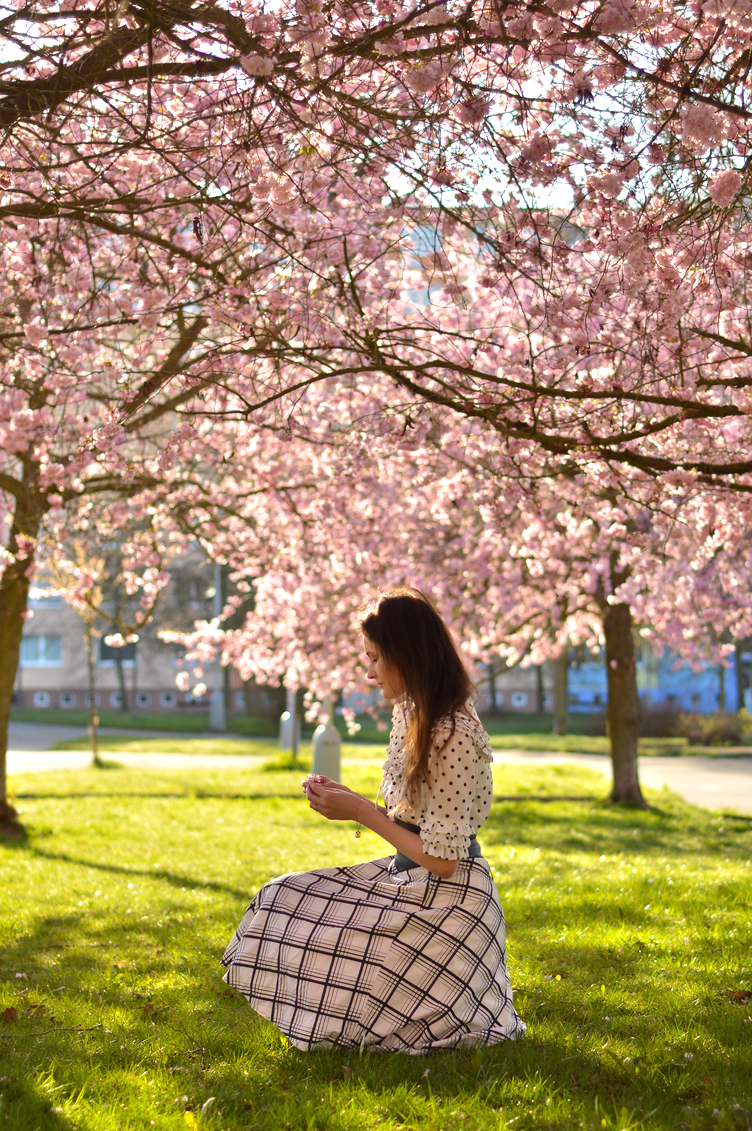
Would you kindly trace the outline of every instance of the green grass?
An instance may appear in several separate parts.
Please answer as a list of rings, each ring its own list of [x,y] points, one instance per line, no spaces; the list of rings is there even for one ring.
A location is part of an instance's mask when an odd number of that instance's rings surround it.
[[[483,719],[494,748],[556,753],[574,752],[609,754],[609,742],[607,737],[578,733],[588,727],[589,716],[572,715],[569,734],[560,737],[551,734],[551,715],[521,714],[499,717],[488,716]],[[140,712],[133,718],[123,711],[102,711],[100,715],[100,726],[126,731],[134,729],[165,730],[193,735],[210,733],[208,712],[199,712],[191,714]],[[727,756],[735,752],[726,747],[690,746],[686,738],[640,738],[639,744],[640,755],[694,755]],[[11,720],[88,726],[88,714],[83,710],[48,709],[14,709]],[[147,743],[118,736],[103,736],[100,740],[101,750],[123,750],[159,752],[188,751],[183,741],[178,748],[173,740],[151,740]],[[228,732],[255,738],[267,738],[273,742],[278,734],[278,725],[269,719],[234,716],[228,723]],[[346,743],[385,747],[387,736],[370,716],[358,716],[361,728],[354,738],[347,735],[340,719],[337,724]],[[217,739],[195,750],[207,753],[246,753],[240,744],[230,740]],[[79,749],[82,739],[57,743],[53,749]],[[310,739],[311,727],[304,727],[303,738]]]
[[[0,1021],[0,1125],[6,1131],[112,1131],[116,1129],[230,1131],[370,1131],[451,1131],[747,1128],[752,1107],[752,1004],[731,1000],[725,992],[751,988],[752,823],[703,812],[663,792],[652,812],[615,809],[603,803],[604,779],[584,767],[497,767],[494,772],[497,793],[588,794],[587,803],[496,803],[480,838],[497,880],[509,927],[509,964],[519,1010],[530,1026],[527,1038],[518,1044],[418,1058],[352,1051],[301,1054],[222,985],[218,960],[256,887],[277,873],[385,855],[384,844],[369,832],[356,842],[351,825],[328,825],[309,810],[299,793],[298,773],[263,771],[140,772],[116,769],[12,778],[28,837],[0,844],[0,1011],[15,1010],[19,1019]],[[379,780],[376,763],[346,769],[348,783],[372,796]]]
[[[528,733],[498,735],[491,733],[490,738],[491,746],[497,750],[517,750],[546,753],[565,753],[610,754],[609,739],[603,736],[581,736],[570,734],[562,736]],[[746,755],[752,747],[732,748],[725,746],[691,746],[686,738],[653,738],[647,737],[638,739],[638,753],[642,756],[695,756],[732,757],[739,753]]]
[[[277,740],[261,738],[250,740],[224,738],[197,738],[192,736],[168,738],[152,738],[132,737],[124,735],[100,735],[98,741],[99,748],[102,753],[117,752],[146,753],[173,753],[219,755],[269,756],[278,750]],[[53,746],[54,750],[77,750],[88,747],[88,741],[79,739],[59,741]]]
[[[289,752],[281,752],[276,739],[258,739],[252,740],[184,737],[170,738],[134,738],[126,734],[99,736],[99,752],[105,756],[119,752],[138,753],[173,753],[212,756],[256,756],[286,764],[289,760]],[[384,760],[386,745],[343,743],[341,750],[343,758],[369,759],[374,758]],[[88,749],[86,741],[72,739],[58,742],[51,748],[58,751]],[[299,755],[301,762],[310,763],[312,751],[310,742],[301,742]]]
[[[278,758],[279,750],[276,738],[241,739],[208,737],[204,738],[191,737],[155,738],[131,737],[126,733],[119,735],[104,735],[99,737],[99,747],[103,755],[120,752],[145,753],[174,753],[216,755],[246,755]],[[557,753],[576,752],[598,754],[609,754],[608,740],[600,737],[512,734],[505,736],[491,735],[491,746],[497,750],[516,750]],[[728,747],[689,747],[685,739],[646,739],[639,739],[639,754],[644,755],[694,755],[729,756]],[[386,737],[381,735],[381,741],[363,742],[345,741],[342,747],[342,757],[376,758],[385,756]],[[86,738],[59,741],[53,746],[54,750],[77,750],[87,746]],[[310,760],[311,750],[310,742],[303,741],[301,745],[301,758]]]
[[[107,728],[160,730],[191,733],[210,733],[209,712],[197,711],[154,712],[138,710],[133,716],[122,710],[102,710],[98,712],[100,726]],[[54,708],[13,708],[10,721],[89,727],[89,710]],[[272,737],[278,735],[278,723],[269,718],[239,715],[230,717],[227,730],[239,734]]]
[[[502,735],[490,734],[491,747],[498,750],[511,749],[546,752],[576,752],[602,754],[609,754],[609,739],[604,736],[584,736],[573,734],[561,736],[523,732]],[[685,738],[639,738],[638,748],[640,755],[685,754],[690,749]]]

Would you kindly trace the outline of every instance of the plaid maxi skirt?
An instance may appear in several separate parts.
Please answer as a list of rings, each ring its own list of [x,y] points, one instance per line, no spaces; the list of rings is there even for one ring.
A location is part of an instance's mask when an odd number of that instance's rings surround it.
[[[252,901],[222,959],[225,981],[243,994],[258,1013],[275,1024],[299,1049],[363,1046],[418,1054],[437,1048],[490,1044],[521,1036],[526,1028],[514,1009],[506,964],[506,937],[504,916],[489,868],[484,858],[460,861],[451,879],[440,879],[421,866],[397,873],[389,857],[352,866],[286,874],[265,884]]]

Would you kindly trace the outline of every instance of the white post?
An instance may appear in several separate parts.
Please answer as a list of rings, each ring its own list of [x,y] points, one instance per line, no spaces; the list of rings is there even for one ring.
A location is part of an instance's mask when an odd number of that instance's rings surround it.
[[[219,651],[214,664],[214,689],[211,694],[210,705],[210,728],[215,731],[226,731],[227,727],[226,716],[223,672]],[[223,609],[221,565],[215,562],[214,571],[214,617],[218,619]]]
[[[286,709],[280,718],[279,739],[280,750],[293,750],[293,758],[297,758],[300,741],[300,721],[296,716],[296,692],[287,688],[286,697]]]
[[[314,733],[312,743],[313,752],[312,769],[314,773],[323,775],[334,781],[340,782],[341,752],[341,739],[338,731],[333,725],[333,716],[332,697],[327,697],[324,703],[324,713],[327,717],[326,723],[318,726]]]

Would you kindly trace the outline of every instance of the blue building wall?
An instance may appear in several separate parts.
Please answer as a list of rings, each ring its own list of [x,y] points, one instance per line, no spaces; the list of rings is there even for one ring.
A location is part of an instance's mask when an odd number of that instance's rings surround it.
[[[673,653],[667,651],[659,656],[646,647],[638,649],[637,670],[638,689],[642,701],[653,706],[671,704],[687,711],[710,713],[718,710],[735,711],[743,707],[752,713],[752,652],[730,655],[722,679],[719,664],[708,665],[697,672]],[[603,657],[599,656],[569,667],[569,699],[571,712],[593,712],[605,708],[607,701],[607,682]],[[736,666],[740,658],[742,667],[742,680],[738,681]],[[739,682],[743,685],[741,703],[738,694]],[[723,703],[720,695],[723,687]]]

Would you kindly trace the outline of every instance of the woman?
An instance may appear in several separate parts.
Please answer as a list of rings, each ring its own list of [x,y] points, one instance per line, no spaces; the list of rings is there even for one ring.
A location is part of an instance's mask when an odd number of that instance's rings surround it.
[[[324,776],[311,775],[302,783],[311,809],[329,820],[355,820],[380,835],[397,850],[394,856],[352,866],[288,874],[266,884],[253,900],[223,958],[226,982],[246,995],[254,1010],[275,1023],[297,1048],[364,1045],[419,1054],[433,1048],[492,1043],[522,1035],[525,1027],[514,1010],[505,960],[505,923],[498,895],[475,834],[488,815],[492,797],[490,743],[470,701],[472,684],[447,628],[427,598],[417,590],[401,589],[384,593],[361,617],[369,679],[396,705],[381,790],[385,809]]]

